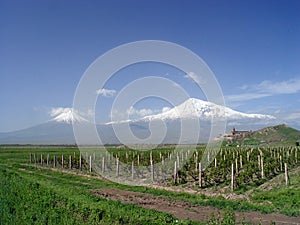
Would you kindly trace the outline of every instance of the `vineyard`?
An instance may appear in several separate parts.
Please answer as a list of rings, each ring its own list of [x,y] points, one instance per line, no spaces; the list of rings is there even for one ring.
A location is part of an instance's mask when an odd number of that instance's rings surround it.
[[[142,151],[127,149],[89,149],[85,152],[69,154],[57,154],[45,153],[38,155],[30,153],[30,157],[29,162],[37,166],[56,168],[103,176],[118,182],[141,185],[143,184],[156,183],[164,185],[173,185],[188,184],[192,186],[203,188],[214,186],[230,186],[231,190],[252,185],[259,185],[281,173],[285,173],[285,181],[287,186],[289,182],[288,170],[300,165],[300,147],[292,147],[268,147],[250,148],[246,147],[234,148],[222,148],[213,158],[208,151],[204,155],[205,147],[198,148],[194,151],[188,148],[174,149],[164,148],[147,151]]]
[[[286,224],[298,224],[300,216],[299,163],[299,147],[226,147],[217,152],[207,152],[203,146],[196,149],[171,147],[155,149],[149,151],[121,148],[87,148],[80,151],[77,147],[34,147],[0,147],[0,154],[0,220],[1,224],[269,224],[273,221],[287,221]],[[247,196],[247,198],[225,198],[231,196]],[[270,181],[276,185],[275,189],[270,188]]]

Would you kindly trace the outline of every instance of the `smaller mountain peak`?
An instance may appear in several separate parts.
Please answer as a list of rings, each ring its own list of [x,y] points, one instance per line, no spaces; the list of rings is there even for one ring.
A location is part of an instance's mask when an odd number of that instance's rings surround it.
[[[70,124],[76,122],[87,122],[87,120],[83,117],[81,116],[79,112],[78,112],[72,108],[64,108],[61,107],[57,108],[52,108],[49,114],[53,117],[51,120],[52,121],[62,123],[66,123]]]

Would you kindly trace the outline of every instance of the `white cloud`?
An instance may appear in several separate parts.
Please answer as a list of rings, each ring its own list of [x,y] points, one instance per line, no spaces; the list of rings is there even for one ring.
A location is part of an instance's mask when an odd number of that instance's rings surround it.
[[[99,89],[97,90],[96,91],[97,95],[101,95],[105,97],[112,97],[116,94],[116,90],[110,89]]]
[[[226,101],[229,102],[237,102],[250,100],[257,99],[270,96],[270,94],[256,93],[243,93],[245,94],[241,94],[231,95],[225,96]]]
[[[202,84],[205,83],[205,82],[202,77],[198,76],[196,73],[192,72],[188,72],[188,73],[184,75],[184,78],[191,79],[195,82]]]
[[[296,93],[300,91],[300,78],[292,79],[285,81],[278,82],[264,81],[259,84],[254,86],[254,90],[255,89],[260,92],[264,93],[275,94],[291,94]]]
[[[162,111],[163,113],[168,111],[172,108],[168,107],[163,107]]]
[[[300,118],[300,111],[296,112],[292,112],[285,115],[284,119],[289,120],[287,121],[291,121],[296,120],[294,121],[298,120],[299,122]]]
[[[150,109],[144,109],[146,108],[140,109],[135,109],[135,108],[131,106],[127,111],[127,114],[131,116],[135,116],[142,117],[154,114],[154,111]]]
[[[295,79],[290,79],[285,81],[275,82],[274,82],[267,80],[263,81],[260,83],[254,85],[248,86],[250,85],[244,85],[239,88],[245,91],[245,93],[244,93],[225,96],[226,101],[229,102],[238,102],[256,99],[282,94],[291,94],[298,93],[300,90],[300,78],[293,78]]]
[[[56,108],[51,108],[49,112],[49,115],[53,117],[59,115],[59,114],[69,112],[74,110],[71,108],[55,107]]]
[[[111,115],[109,116],[114,120],[119,121],[126,120],[129,118],[135,118],[133,119],[141,118],[147,116],[153,115],[165,112],[171,109],[170,107],[164,107],[161,109],[153,109],[155,110],[145,108],[139,109],[137,109],[132,106],[130,108],[125,111],[127,112],[120,112],[116,110],[112,111]]]

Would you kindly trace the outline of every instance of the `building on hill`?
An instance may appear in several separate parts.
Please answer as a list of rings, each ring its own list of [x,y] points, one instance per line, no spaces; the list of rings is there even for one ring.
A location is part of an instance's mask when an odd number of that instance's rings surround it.
[[[224,134],[224,136],[223,137],[225,141],[229,141],[232,142],[236,140],[240,140],[244,141],[244,139],[249,137],[252,133],[252,130],[248,131],[239,131],[234,128],[236,127],[233,127],[231,131],[232,132],[228,134]]]

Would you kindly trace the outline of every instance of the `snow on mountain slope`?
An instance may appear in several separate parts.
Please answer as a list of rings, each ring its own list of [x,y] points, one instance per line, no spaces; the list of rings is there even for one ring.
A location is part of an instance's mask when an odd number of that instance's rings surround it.
[[[70,124],[76,122],[87,122],[87,120],[83,117],[75,110],[71,108],[63,108],[59,107],[61,108],[52,108],[49,114],[53,117],[51,120],[52,121],[61,123],[65,123]]]
[[[205,101],[199,99],[191,98],[181,104],[165,112],[155,115],[150,115],[134,121],[141,121],[164,120],[187,119],[192,119],[211,120],[212,118],[217,119],[228,119],[232,120],[249,119],[266,119],[271,120],[276,118],[270,115],[256,114],[249,114],[236,111],[224,106],[217,105],[213,103]]]

